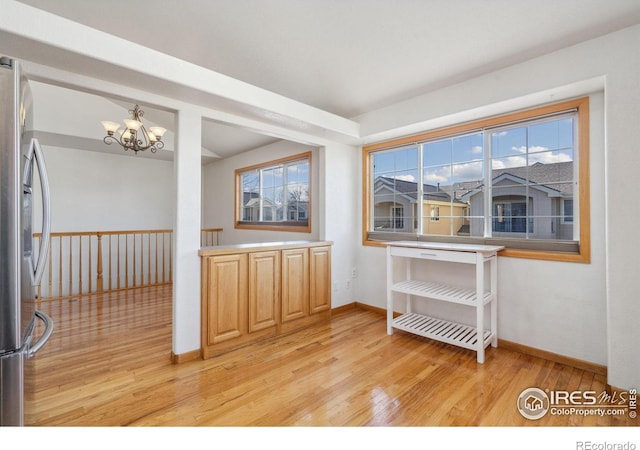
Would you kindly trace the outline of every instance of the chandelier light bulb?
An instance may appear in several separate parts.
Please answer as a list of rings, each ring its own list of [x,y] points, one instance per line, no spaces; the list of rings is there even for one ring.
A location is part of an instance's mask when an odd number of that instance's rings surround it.
[[[101,123],[103,126],[105,130],[109,135],[113,135],[118,129],[120,126],[120,124],[116,122],[110,121],[102,121]]]

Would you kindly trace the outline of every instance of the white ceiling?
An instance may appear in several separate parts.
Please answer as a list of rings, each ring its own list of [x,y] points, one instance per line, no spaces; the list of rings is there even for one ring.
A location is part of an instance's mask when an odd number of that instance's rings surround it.
[[[19,0],[25,3],[120,37],[343,117],[352,118],[393,103],[517,63],[640,22],[640,0],[259,0]],[[240,131],[210,121],[205,128],[206,139],[218,139],[218,145],[210,149],[223,156],[243,151],[262,142],[254,136],[243,146]]]

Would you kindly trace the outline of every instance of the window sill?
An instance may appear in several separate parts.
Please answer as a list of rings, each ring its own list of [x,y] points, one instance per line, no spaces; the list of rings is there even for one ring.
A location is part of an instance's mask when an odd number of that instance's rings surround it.
[[[567,248],[567,251],[557,250],[522,248],[513,248],[514,243],[510,243],[504,239],[461,238],[454,238],[446,236],[437,239],[432,236],[417,236],[413,234],[398,234],[392,238],[387,235],[378,237],[378,239],[372,239],[365,237],[363,241],[363,246],[385,247],[387,243],[397,240],[408,240],[455,243],[458,242],[481,244],[495,244],[504,245],[506,248],[498,253],[499,256],[506,257],[541,260],[578,263],[590,264],[590,250],[587,246],[576,243],[567,243],[563,246]],[[529,246],[537,244],[544,245],[544,243],[540,243],[528,241]],[[515,243],[516,244],[525,245],[526,241]],[[558,248],[563,244],[557,243]]]
[[[282,222],[282,224],[268,224],[264,223],[242,222],[236,222],[234,229],[258,230],[273,231],[290,232],[307,233],[311,233],[311,224],[297,225],[293,225],[288,222]]]

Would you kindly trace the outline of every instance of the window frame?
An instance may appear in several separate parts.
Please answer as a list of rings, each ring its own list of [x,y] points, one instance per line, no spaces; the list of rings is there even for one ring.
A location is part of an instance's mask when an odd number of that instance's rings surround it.
[[[499,256],[584,263],[591,263],[590,235],[589,134],[589,97],[587,96],[490,117],[433,130],[422,133],[367,145],[362,148],[363,178],[363,201],[362,241],[364,246],[386,246],[386,241],[399,240],[411,240],[480,243],[505,245],[505,249],[500,252]],[[496,237],[489,238],[449,236],[418,235],[410,232],[396,236],[385,235],[383,239],[371,239],[369,235],[369,225],[371,218],[372,175],[371,158],[376,152],[421,143],[425,141],[496,128],[570,112],[576,111],[575,128],[576,126],[574,159],[578,164],[576,179],[578,185],[574,195],[579,207],[578,215],[573,218],[579,221],[579,235],[576,240],[578,246],[557,244],[553,250],[548,250],[548,243],[531,240]]]
[[[240,168],[235,170],[234,223],[234,229],[278,231],[285,231],[305,233],[311,233],[312,225],[312,151],[302,153],[250,166]],[[308,184],[308,204],[306,216],[306,223],[297,221],[285,220],[277,222],[249,221],[242,220],[244,207],[241,204],[243,196],[242,187],[242,174],[249,171],[268,169],[292,163],[297,161],[306,161],[309,167]],[[282,214],[288,219],[290,211],[286,210]]]

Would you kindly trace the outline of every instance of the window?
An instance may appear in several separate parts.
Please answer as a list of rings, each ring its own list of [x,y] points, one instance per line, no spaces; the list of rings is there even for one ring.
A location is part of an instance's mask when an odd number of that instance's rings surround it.
[[[303,232],[310,232],[310,178],[311,152],[249,167],[236,170],[236,228],[287,230]]]
[[[564,224],[572,224],[573,222],[573,199],[563,199],[562,222]]]
[[[439,206],[431,206],[431,208],[430,219],[433,221],[438,221],[440,215]]]
[[[393,218],[394,228],[397,229],[403,229],[404,225],[403,212],[403,207],[392,207],[391,217]]]
[[[589,205],[588,172],[588,97],[526,111],[488,119],[365,147],[363,153],[365,180],[363,205],[365,229],[364,243],[374,245],[381,241],[411,239],[454,242],[505,244],[503,255],[585,262],[590,258],[588,209]],[[388,205],[402,205],[404,225],[413,224],[407,227],[387,226],[391,221]]]

